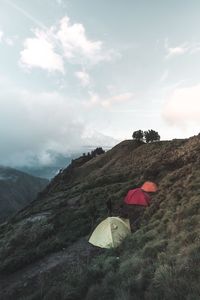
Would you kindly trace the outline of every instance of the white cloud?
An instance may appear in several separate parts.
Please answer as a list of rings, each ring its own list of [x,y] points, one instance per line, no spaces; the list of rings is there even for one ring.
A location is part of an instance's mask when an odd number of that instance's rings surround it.
[[[35,67],[39,67],[43,69],[45,69],[49,71],[59,71],[63,73],[64,73],[64,63],[62,57],[54,51],[54,46],[52,42],[48,37],[48,35],[41,31],[36,30],[38,31],[35,32],[35,37],[26,39],[24,45],[25,48],[21,53],[20,63],[25,66],[29,68]]]
[[[167,70],[165,70],[161,76],[160,81],[161,82],[165,82],[169,76],[169,71]]]
[[[112,147],[119,143],[119,140],[115,139],[110,136],[103,134],[90,127],[91,128],[87,128],[87,126],[85,132],[82,136],[85,142],[85,145],[88,146],[88,145],[92,147],[91,148],[99,147],[99,146],[104,148],[107,147]]]
[[[89,101],[88,101],[84,103],[87,107],[100,106],[105,108],[109,108],[114,105],[122,103],[128,101],[132,99],[134,95],[133,94],[128,92],[113,96],[109,97],[101,98],[98,94],[93,92],[89,92],[90,97]]]
[[[13,46],[14,44],[14,39],[8,37],[5,39],[5,43],[9,46]]]
[[[88,107],[92,107],[100,104],[101,102],[101,100],[98,94],[94,92],[90,91],[89,90],[89,95],[90,97],[88,101],[84,102],[84,105]]]
[[[100,140],[104,141],[104,136],[101,134],[88,135],[88,128],[90,128],[90,124],[82,119],[81,109],[77,112],[77,107],[73,105],[72,99],[55,92],[47,93],[48,92],[39,93],[35,93],[25,90],[20,90],[13,88],[4,90],[1,86],[9,83],[0,82],[1,91],[0,98],[0,109],[1,113],[0,126],[1,145],[0,150],[0,164],[6,164],[12,166],[33,165],[37,162],[44,165],[51,164],[53,157],[52,153],[70,154],[79,151],[90,142],[93,145],[100,145]],[[107,146],[113,140],[107,137]]]
[[[179,46],[180,47],[169,48],[169,52],[168,56],[181,55],[187,52],[188,50],[188,48],[187,47]]]
[[[167,37],[164,42],[164,46],[166,51],[166,55],[165,58],[168,59],[188,53],[190,51],[191,45],[187,42],[183,43],[179,45],[177,45],[173,47],[169,45],[169,40]]]
[[[165,50],[167,50],[167,53],[166,58],[173,58],[171,57],[182,55],[186,53],[190,50],[189,45],[188,47],[185,43],[184,45],[182,45],[174,47],[169,47]]]
[[[87,38],[84,26],[80,23],[70,24],[70,20],[68,17],[64,17],[60,22],[60,26],[58,31],[56,35],[58,39],[61,43],[63,48],[64,54],[64,56],[68,59],[70,59],[78,55],[83,57],[89,60],[90,61],[95,63],[104,58],[101,53],[102,47],[102,42],[100,41],[94,41],[90,40]]]
[[[62,5],[63,1],[61,0],[56,0],[56,2],[58,5]]]
[[[194,42],[192,43],[186,42],[182,44],[178,45],[174,47],[169,46],[169,42],[168,39],[165,39],[165,49],[167,53],[165,57],[167,59],[174,58],[172,57],[180,56],[186,54],[194,54],[200,51],[200,43],[198,42]]]
[[[105,107],[110,107],[115,104],[120,103],[122,103],[132,99],[133,98],[133,94],[128,92],[126,93],[125,93],[113,96],[106,99],[101,102],[102,106]]]
[[[4,34],[2,30],[0,30],[0,42],[1,44],[2,40]]]
[[[77,71],[79,72],[75,72],[75,76],[79,79],[82,86],[85,87],[89,85],[90,83],[90,78],[89,74],[85,71]]]
[[[197,43],[192,46],[194,47],[191,47],[190,54],[194,54],[200,51],[200,43]]]
[[[10,37],[6,36],[4,31],[2,30],[0,30],[0,43],[1,43],[5,44],[9,46],[13,46],[18,37],[19,36],[14,36]]]
[[[55,92],[53,93],[32,93],[27,91],[11,90],[13,91],[1,93],[0,98],[0,109],[1,113],[0,128],[1,143],[0,156],[0,163],[5,163],[14,165],[32,162],[31,161],[33,156],[42,157],[47,161],[45,153],[49,150],[60,152],[68,152],[78,148],[81,144],[81,137],[84,131],[84,123],[80,121],[69,101],[64,97]]]
[[[177,88],[173,91],[171,95],[166,102],[163,111],[163,115],[166,121],[171,125],[173,125],[181,128],[185,128],[193,126],[200,126],[200,84],[194,86],[182,88]]]
[[[94,41],[89,39],[86,34],[86,31],[83,24],[77,23],[71,24],[70,19],[66,16],[60,20],[58,24],[49,28],[43,29],[36,29],[34,32],[34,37],[27,38],[24,43],[24,50],[21,51],[20,63],[28,68],[37,67],[51,71],[59,71],[64,73],[64,62],[80,64],[95,64],[101,61],[113,59],[114,55],[113,51],[106,51],[103,47],[102,41]]]
[[[70,0],[55,0],[56,4],[64,9],[65,8],[67,8],[69,6]]]

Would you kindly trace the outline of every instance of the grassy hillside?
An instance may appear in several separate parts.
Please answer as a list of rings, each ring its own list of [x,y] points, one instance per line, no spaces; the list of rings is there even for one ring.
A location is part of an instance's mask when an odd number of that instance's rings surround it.
[[[76,160],[66,169],[55,177],[49,185],[31,205],[19,213],[7,224],[0,227],[0,269],[1,273],[0,282],[0,298],[7,299],[63,299],[74,300],[83,299],[87,300],[100,299],[124,300],[135,299],[185,299],[189,300],[200,299],[200,290],[199,286],[200,274],[199,264],[200,258],[200,135],[186,140],[178,140],[158,142],[151,144],[138,143],[132,140],[124,141],[106,153],[90,160],[84,157]],[[140,185],[147,180],[153,180],[158,184],[159,190],[152,198],[152,205],[146,209],[140,219],[140,226],[116,249],[106,250],[93,247],[87,243],[88,237],[97,224],[106,217],[107,213],[105,203],[110,196],[115,206],[115,212],[129,189]],[[131,209],[131,222],[134,223],[134,209]]]
[[[0,222],[4,221],[8,217],[15,213],[21,209],[29,203],[36,198],[37,194],[48,184],[48,180],[32,176],[18,170],[11,168],[0,166]]]

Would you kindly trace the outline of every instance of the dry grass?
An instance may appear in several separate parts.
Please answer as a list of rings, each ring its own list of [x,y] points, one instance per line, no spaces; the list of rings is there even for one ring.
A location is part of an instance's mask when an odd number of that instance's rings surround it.
[[[68,273],[74,276],[59,275],[59,280],[51,276],[43,282],[44,289],[43,294],[44,299],[81,299],[109,299],[116,300],[143,299],[147,300],[166,299],[196,300],[200,298],[199,282],[200,278],[200,272],[197,267],[200,262],[200,200],[200,172],[198,166],[200,159],[200,137],[194,137],[188,140],[177,140],[147,144],[137,144],[133,141],[125,141],[103,155],[89,161],[78,168],[67,170],[56,178],[42,196],[32,206],[14,218],[11,223],[1,229],[0,252],[1,265],[6,272],[13,271],[30,262],[19,257],[20,252],[26,257],[30,253],[31,245],[29,238],[24,245],[23,236],[32,233],[33,239],[32,243],[37,242],[38,251],[32,256],[32,261],[36,260],[46,253],[58,250],[69,245],[81,237],[88,235],[98,222],[104,218],[107,213],[105,203],[109,196],[115,205],[122,203],[123,198],[129,189],[140,185],[146,180],[155,180],[159,187],[159,192],[152,197],[152,205],[144,212],[140,222],[140,228],[124,241],[122,245],[116,250],[106,250],[101,256],[93,257],[91,262],[81,266],[81,272],[76,272],[77,266]],[[40,213],[48,211],[49,215],[46,227],[38,227],[37,230],[21,228],[18,233],[19,223],[33,213]],[[14,269],[9,269],[11,264],[15,265]],[[53,244],[56,236],[56,245]],[[11,254],[15,246],[15,251]]]

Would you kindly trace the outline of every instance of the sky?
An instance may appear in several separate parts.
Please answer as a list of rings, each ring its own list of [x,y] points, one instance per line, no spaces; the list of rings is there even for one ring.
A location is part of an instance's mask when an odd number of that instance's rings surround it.
[[[118,0],[36,0],[32,1],[18,0],[0,0],[0,137],[1,141],[0,154],[0,164],[13,166],[30,165],[37,159],[41,165],[51,164],[51,153],[69,154],[88,146],[111,146],[125,139],[131,139],[133,131],[140,129],[144,130],[153,129],[159,132],[162,140],[177,138],[185,138],[198,134],[200,130],[200,20],[199,16],[200,4],[198,0],[185,1],[177,0],[143,0],[139,1],[131,0],[122,1]]]

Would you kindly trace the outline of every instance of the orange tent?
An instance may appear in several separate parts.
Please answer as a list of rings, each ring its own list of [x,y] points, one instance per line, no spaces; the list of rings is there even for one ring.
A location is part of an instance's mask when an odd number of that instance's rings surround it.
[[[141,188],[143,191],[148,192],[156,192],[158,189],[157,185],[153,182],[149,181],[148,181],[144,182],[144,183]]]

